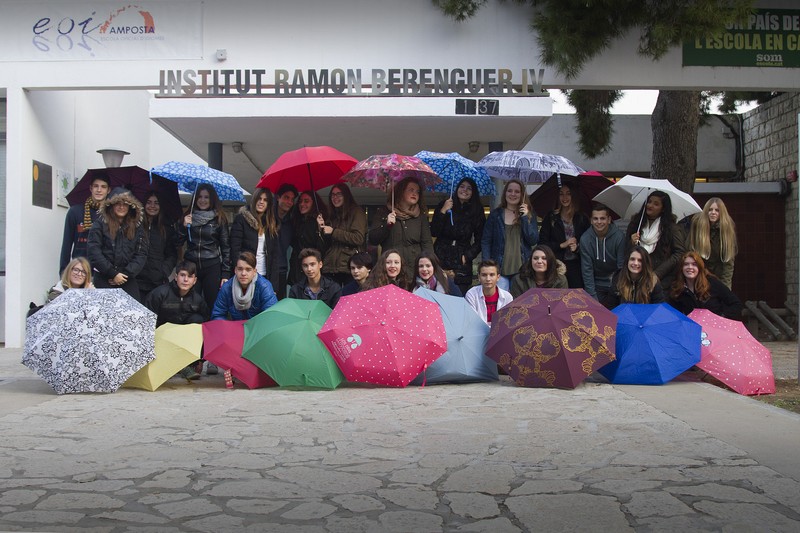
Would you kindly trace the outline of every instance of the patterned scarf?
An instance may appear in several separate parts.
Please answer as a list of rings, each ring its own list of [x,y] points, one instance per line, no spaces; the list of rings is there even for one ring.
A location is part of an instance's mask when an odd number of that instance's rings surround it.
[[[87,232],[92,226],[92,211],[97,210],[99,207],[101,202],[95,201],[91,196],[84,202],[84,208],[83,227]]]
[[[395,213],[398,220],[408,220],[420,216],[421,211],[419,204],[415,204],[408,209],[402,209],[399,205],[394,208]],[[387,206],[391,212],[392,209],[391,205],[387,205]]]

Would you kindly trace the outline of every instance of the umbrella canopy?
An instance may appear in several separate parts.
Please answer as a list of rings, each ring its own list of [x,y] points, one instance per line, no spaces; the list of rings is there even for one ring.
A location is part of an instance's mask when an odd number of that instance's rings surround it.
[[[484,168],[478,166],[472,161],[455,152],[445,153],[426,151],[421,151],[414,155],[427,164],[442,178],[442,182],[432,187],[432,192],[445,193],[452,197],[459,181],[464,178],[471,178],[477,183],[479,196],[496,196],[496,188],[493,181]]]
[[[717,315],[706,309],[695,309],[688,316],[701,326],[701,360],[696,366],[707,372],[724,383],[739,394],[746,395],[769,394],[775,393],[775,386],[771,352],[751,335],[742,322],[728,319]]]
[[[137,199],[144,204],[150,191],[158,192],[161,202],[161,209],[169,220],[174,223],[180,216],[182,211],[177,183],[158,175],[153,175],[143,168],[136,166],[89,169],[66,197],[70,205],[82,204],[91,194],[91,183],[99,177],[109,181],[111,190],[117,187],[122,187],[131,191]]]
[[[421,288],[413,294],[437,304],[443,321],[447,339],[447,351],[437,359],[420,375],[410,383],[414,385],[463,382],[488,381],[498,380],[497,363],[484,355],[489,333],[489,327],[463,298],[451,296]]]
[[[571,184],[577,197],[572,199],[580,206],[580,211],[589,216],[592,208],[593,198],[602,191],[611,186],[613,182],[605,177],[601,173],[594,171],[580,173],[577,177],[560,174],[554,174],[529,196],[535,212],[544,215],[554,210],[557,205],[559,197],[559,192],[563,184]]]
[[[567,174],[575,176],[581,173],[582,169],[563,156],[551,154],[547,154],[531,151],[522,151],[511,150],[499,152],[492,152],[480,160],[477,165],[486,169],[490,176],[504,180],[518,179],[524,183],[542,183],[555,173]]]
[[[528,291],[493,315],[491,329],[486,354],[498,363],[518,385],[529,387],[547,387],[574,388],[596,370],[615,359],[615,338],[616,316],[601,305],[582,289],[534,289]]]
[[[343,175],[347,172],[357,163],[356,159],[329,146],[316,146],[302,148],[282,154],[267,170],[262,176],[257,188],[269,188],[274,194],[283,184],[291,184],[301,191],[308,190],[318,190],[338,183]]]
[[[86,392],[114,392],[131,376],[155,358],[154,341],[156,315],[150,311],[121,289],[70,289],[26,320],[25,346],[22,362],[39,375],[59,394]]]
[[[439,308],[436,304],[418,297],[394,285],[388,285],[341,298],[318,335],[333,356],[348,381],[404,387],[447,350],[447,340]]]
[[[600,369],[600,373],[613,383],[622,384],[660,385],[670,381],[700,361],[700,326],[667,304],[622,304],[612,311],[618,316],[617,331],[617,360]]]
[[[254,363],[271,377],[281,386],[295,386],[334,389],[343,381],[344,377],[326,349],[316,335],[331,313],[330,308],[322,301],[303,300],[286,298],[248,321],[244,326],[245,336],[243,356]]]
[[[678,189],[667,180],[644,178],[630,175],[626,176],[594,197],[594,200],[604,204],[614,211],[624,219],[630,219],[636,215],[646,201],[649,194],[654,191],[661,191],[669,195],[672,203],[672,212],[679,220],[702,210],[692,196]]]
[[[198,185],[205,183],[213,186],[221,200],[239,201],[244,202],[247,191],[243,189],[232,175],[203,165],[175,161],[171,161],[151,169],[151,173],[157,174],[175,182],[182,191],[189,193],[194,193]]]
[[[381,189],[387,191],[391,183],[398,182],[408,177],[416,177],[426,188],[433,188],[443,180],[435,173],[433,169],[417,157],[394,154],[386,155],[373,155],[359,162],[348,172],[342,177],[343,181],[349,182],[351,186]]]
[[[200,324],[190,324],[182,325],[166,323],[157,328],[155,332],[155,359],[138,371],[122,385],[128,388],[137,388],[150,391],[154,391],[183,368],[200,359],[201,351],[203,344],[203,332]]]
[[[232,376],[243,383],[250,389],[278,386],[276,382],[262,370],[249,360],[242,357],[244,341],[244,321],[215,320],[202,323],[204,340],[204,359],[226,371],[230,371]]]

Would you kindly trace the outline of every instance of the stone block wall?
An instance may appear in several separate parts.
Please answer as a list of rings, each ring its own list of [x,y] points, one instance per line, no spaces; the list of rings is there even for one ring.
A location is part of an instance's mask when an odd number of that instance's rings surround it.
[[[745,181],[776,181],[787,177],[787,173],[800,170],[800,146],[798,140],[798,116],[800,112],[800,93],[785,93],[744,114],[743,118],[745,165]],[[798,254],[798,189],[800,183],[792,183],[790,192],[785,199],[785,230],[786,295],[788,303],[797,311],[798,307],[798,270],[800,266]],[[763,276],[769,276],[770,257],[765,257],[763,263]]]

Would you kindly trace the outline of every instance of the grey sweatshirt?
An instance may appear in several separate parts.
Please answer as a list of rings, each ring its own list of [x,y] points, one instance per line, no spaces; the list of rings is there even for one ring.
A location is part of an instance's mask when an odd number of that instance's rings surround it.
[[[584,233],[580,240],[581,270],[584,283],[584,288],[593,298],[598,299],[596,288],[609,289],[613,274],[623,266],[625,257],[625,249],[624,234],[612,223],[604,237],[598,237],[593,227]]]

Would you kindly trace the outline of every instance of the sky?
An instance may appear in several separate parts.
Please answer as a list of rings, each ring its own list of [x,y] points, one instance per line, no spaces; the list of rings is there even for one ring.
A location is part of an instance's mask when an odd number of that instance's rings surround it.
[[[643,115],[651,115],[656,103],[658,92],[657,90],[629,90],[623,92],[623,96],[612,108],[612,114]],[[554,101],[553,114],[571,114],[575,112],[574,108],[566,103],[566,98],[562,91],[555,89],[550,89],[549,92]],[[742,113],[756,107],[755,103],[739,106],[738,112]],[[715,112],[715,106],[712,105],[712,113]]]

